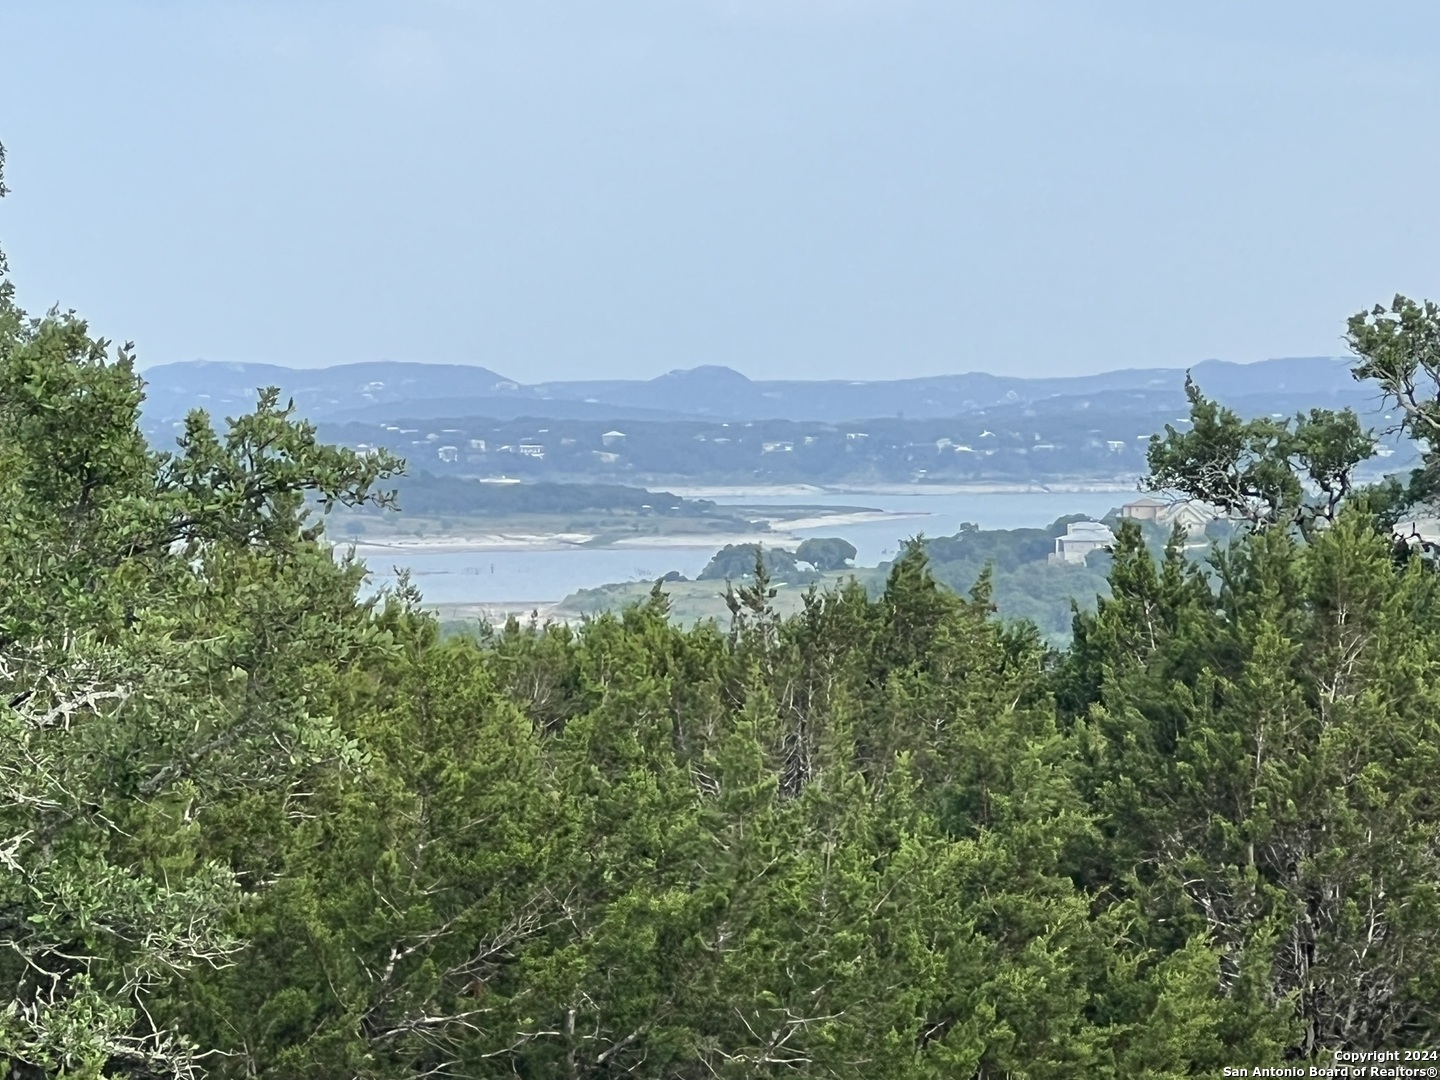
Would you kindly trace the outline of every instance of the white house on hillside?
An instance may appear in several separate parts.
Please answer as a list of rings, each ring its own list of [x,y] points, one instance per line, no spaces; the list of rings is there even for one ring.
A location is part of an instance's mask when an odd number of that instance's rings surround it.
[[[1070,522],[1065,536],[1055,539],[1055,550],[1048,560],[1054,563],[1083,564],[1089,553],[1110,548],[1117,540],[1110,528],[1100,522],[1090,521]]]

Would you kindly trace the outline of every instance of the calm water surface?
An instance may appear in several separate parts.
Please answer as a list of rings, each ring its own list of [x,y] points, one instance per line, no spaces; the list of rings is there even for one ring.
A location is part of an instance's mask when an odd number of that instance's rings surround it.
[[[576,590],[618,581],[653,580],[672,569],[692,578],[705,566],[718,544],[703,547],[625,548],[541,551],[437,552],[366,556],[372,589],[393,584],[396,567],[408,569],[428,603],[499,604],[558,601]],[[873,565],[892,557],[902,542],[920,532],[928,536],[951,535],[967,520],[987,529],[1041,527],[1064,515],[1080,513],[1098,517],[1134,496],[1110,491],[1106,493],[1026,493],[862,495],[838,494],[714,499],[718,504],[771,505],[859,506],[921,516],[898,520],[796,531],[795,536],[842,536],[857,547],[857,565]]]

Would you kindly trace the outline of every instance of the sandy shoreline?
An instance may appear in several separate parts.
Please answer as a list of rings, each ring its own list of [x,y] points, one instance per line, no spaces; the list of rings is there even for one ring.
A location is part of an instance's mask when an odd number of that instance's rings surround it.
[[[387,541],[359,540],[352,543],[358,557],[374,557],[414,554],[563,551],[569,550],[706,548],[714,550],[729,544],[756,543],[792,547],[801,542],[795,531],[817,529],[842,528],[859,524],[928,517],[927,513],[872,511],[858,511],[796,518],[771,517],[755,519],[768,523],[772,531],[627,536],[603,545],[586,547],[596,536],[583,533],[446,535],[421,538],[399,537]],[[334,546],[347,551],[352,541],[338,541]]]
[[[754,520],[768,524],[770,532],[722,534],[680,534],[669,536],[644,536],[626,537],[616,541],[610,547],[644,547],[709,546],[717,541],[720,547],[727,543],[761,542],[767,544],[797,544],[804,539],[793,534],[800,531],[837,528],[887,521],[897,521],[932,517],[930,512],[865,510],[847,513],[825,514],[791,518],[781,517],[761,517]]]
[[[681,534],[666,536],[638,536],[621,538],[606,546],[610,549],[639,550],[668,550],[680,548],[696,548],[714,551],[731,544],[759,543],[769,546],[793,546],[799,540],[782,532],[765,533],[756,532],[752,533],[714,534]]]
[[[846,526],[884,521],[897,521],[934,516],[929,512],[863,511],[857,511],[852,513],[823,515],[788,519],[775,517],[765,519],[773,530],[780,531],[805,530]]]
[[[483,534],[476,536],[439,536],[423,538],[398,537],[387,541],[342,541],[334,543],[336,548],[347,549],[353,545],[356,555],[364,557],[402,553],[421,554],[499,551],[561,551],[578,549],[594,538],[591,534],[569,533],[550,534]]]
[[[951,496],[969,494],[1025,494],[1136,493],[1138,480],[1076,480],[1045,483],[977,482],[945,484],[842,485],[830,487],[807,485],[674,486],[664,485],[669,493],[688,498],[729,499],[849,495]]]

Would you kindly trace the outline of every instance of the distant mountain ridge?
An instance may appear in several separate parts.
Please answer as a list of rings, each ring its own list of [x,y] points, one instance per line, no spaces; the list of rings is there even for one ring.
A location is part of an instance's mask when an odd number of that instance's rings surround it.
[[[938,418],[1045,401],[1052,408],[1069,398],[1081,409],[1090,400],[1126,396],[1137,404],[1151,396],[1166,408],[1183,387],[1185,370],[1168,368],[1127,369],[1080,376],[1031,378],[970,373],[895,380],[754,380],[728,367],[708,366],[673,371],[650,380],[588,380],[526,384],[479,366],[395,361],[365,362],[309,370],[272,365],[191,361],[158,366],[141,372],[147,384],[146,416],[152,421],[172,421],[196,406],[224,416],[249,410],[259,387],[275,385],[309,418],[334,422],[474,416],[603,419],[811,420],[833,422],[873,417]],[[1306,400],[1314,405],[1375,407],[1379,396],[1353,379],[1345,357],[1279,358],[1247,364],[1205,359],[1189,369],[1206,393],[1223,401]]]

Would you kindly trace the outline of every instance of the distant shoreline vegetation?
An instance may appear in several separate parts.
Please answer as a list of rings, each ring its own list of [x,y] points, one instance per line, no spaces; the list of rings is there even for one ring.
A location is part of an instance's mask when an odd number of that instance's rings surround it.
[[[1109,596],[1110,553],[1100,550],[1074,562],[1055,562],[1056,543],[1073,523],[1092,520],[1083,515],[1065,515],[1045,527],[989,530],[966,524],[954,535],[918,538],[934,580],[958,594],[967,595],[981,579],[988,579],[996,612],[1009,622],[1028,621],[1053,646],[1069,642],[1074,609],[1093,611],[1097,597]],[[800,559],[800,548],[793,552],[762,542],[724,547],[692,582],[672,572],[660,580],[668,597],[670,618],[681,624],[710,620],[723,624],[730,616],[723,598],[726,587],[754,582],[755,550],[762,552],[770,584],[778,590],[773,602],[782,614],[798,610],[807,587],[829,588],[854,579],[872,596],[880,595],[896,559],[870,567],[848,567],[834,561],[844,550],[827,551],[828,561],[822,568]],[[576,592],[547,611],[551,618],[574,619],[619,611],[646,598],[654,582],[617,582]],[[1135,522],[1147,545],[1158,557],[1164,550],[1170,530],[1151,522]],[[441,612],[451,630],[463,629],[464,622],[441,606]],[[1207,535],[1212,539],[1230,531],[1228,526],[1217,522]],[[1118,508],[1103,517],[1106,523],[1118,525]],[[1195,547],[1208,547],[1208,540],[1201,537]],[[827,547],[839,539],[820,541]]]
[[[495,483],[472,477],[441,476],[419,469],[396,479],[400,513],[424,515],[453,514],[569,514],[598,511],[695,517],[732,517],[710,500],[685,498],[667,491],[652,491],[645,488],[622,484],[553,482]],[[379,518],[381,512],[367,508],[356,512]]]

